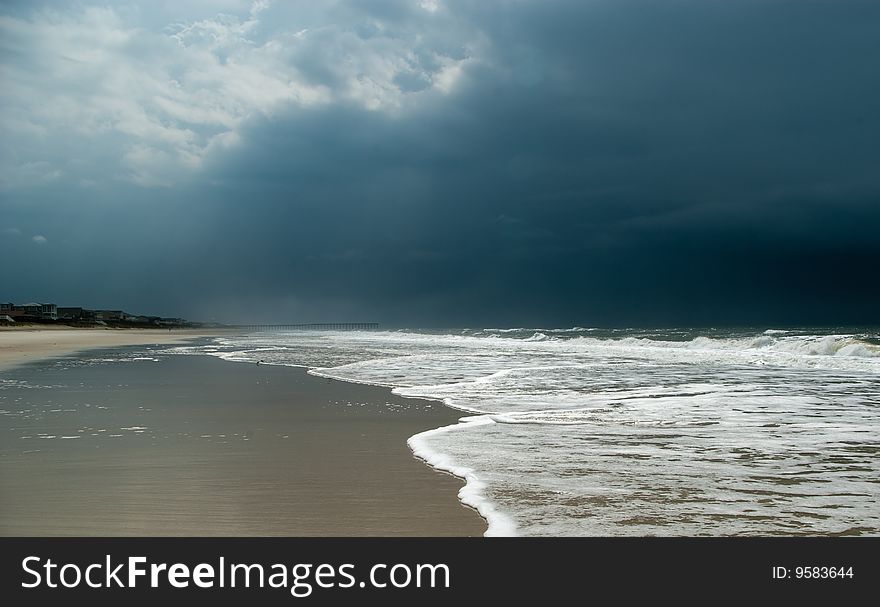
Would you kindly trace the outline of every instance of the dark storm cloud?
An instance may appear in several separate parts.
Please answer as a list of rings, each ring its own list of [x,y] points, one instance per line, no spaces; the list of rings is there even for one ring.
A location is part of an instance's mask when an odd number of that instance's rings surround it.
[[[880,286],[871,278],[880,259],[879,84],[875,69],[880,50],[880,6],[872,2],[607,2],[446,3],[441,11],[463,39],[433,33],[412,2],[345,5],[337,17],[351,20],[342,38],[369,39],[377,27],[399,33],[421,29],[444,43],[424,46],[419,58],[391,78],[401,92],[418,91],[424,97],[393,112],[363,104],[358,96],[304,107],[283,107],[242,122],[237,146],[207,155],[196,177],[160,190],[117,184],[69,197],[79,201],[51,217],[39,211],[41,197],[61,195],[51,184],[8,205],[14,228],[45,235],[47,242],[31,250],[38,270],[14,270],[12,285],[37,285],[43,277],[76,293],[78,279],[100,291],[93,275],[76,269],[100,261],[114,279],[103,291],[205,317],[246,313],[309,320],[356,317],[401,324],[587,324],[876,323]],[[319,56],[343,52],[328,39],[295,55],[308,84],[334,86],[349,77]],[[432,60],[462,61],[447,94],[424,94],[441,74]],[[83,260],[65,271],[44,264],[65,241],[64,258]],[[0,237],[6,251],[19,250],[25,235]]]

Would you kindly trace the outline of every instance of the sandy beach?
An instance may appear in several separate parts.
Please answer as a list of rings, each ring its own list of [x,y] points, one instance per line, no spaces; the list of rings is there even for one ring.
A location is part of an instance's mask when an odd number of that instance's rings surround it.
[[[171,331],[159,329],[107,329],[89,328],[24,326],[26,327],[0,327],[0,371],[16,365],[43,359],[69,355],[79,351],[104,347],[132,345],[181,343],[189,339],[217,334],[219,331],[208,331],[197,329],[176,329]]]
[[[202,356],[144,355],[144,348],[105,348],[114,344],[160,344],[195,338],[196,332],[74,331],[3,332],[4,367],[0,373],[0,535],[173,536],[387,536],[482,535],[485,521],[457,500],[461,480],[434,470],[412,456],[405,440],[414,433],[452,423],[461,415],[435,402],[398,397],[383,388],[337,382],[308,375],[304,369],[229,362]],[[101,344],[105,349],[57,359]]]

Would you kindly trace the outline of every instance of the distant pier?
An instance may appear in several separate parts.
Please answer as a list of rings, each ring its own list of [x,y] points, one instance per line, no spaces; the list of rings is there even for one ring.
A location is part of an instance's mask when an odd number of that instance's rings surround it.
[[[236,325],[235,328],[250,331],[320,331],[324,330],[333,331],[377,330],[379,329],[379,323],[312,323],[310,324],[268,324],[246,325]]]

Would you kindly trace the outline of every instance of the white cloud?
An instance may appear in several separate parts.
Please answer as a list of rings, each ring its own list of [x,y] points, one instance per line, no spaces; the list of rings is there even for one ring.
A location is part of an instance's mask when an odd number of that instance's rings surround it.
[[[432,13],[437,11],[440,7],[439,0],[419,0],[419,4],[421,8]]]
[[[355,104],[373,111],[398,112],[416,106],[424,95],[448,94],[481,44],[480,34],[461,27],[432,0],[413,5],[413,12],[381,19],[363,13],[357,2],[307,5],[258,1],[246,6],[228,2],[234,14],[222,13],[145,27],[143,12],[105,7],[72,7],[66,10],[40,10],[27,17],[0,16],[0,49],[16,59],[1,66],[0,123],[5,142],[0,143],[0,185],[5,188],[25,187],[63,177],[71,157],[87,165],[91,154],[118,160],[111,168],[95,158],[89,173],[81,165],[71,177],[73,184],[121,178],[146,186],[169,185],[194,173],[211,154],[235,145],[248,118],[273,115],[279,108],[304,108],[336,103]],[[198,1],[184,6],[205,11]]]
[[[34,235],[32,238],[33,242],[39,245],[41,245],[45,244],[48,240],[45,236],[41,235]]]

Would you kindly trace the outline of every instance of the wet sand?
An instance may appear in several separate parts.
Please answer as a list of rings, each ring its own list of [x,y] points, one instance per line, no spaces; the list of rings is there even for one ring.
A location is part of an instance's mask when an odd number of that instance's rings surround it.
[[[228,362],[205,356],[157,356],[158,360],[81,363],[74,357],[23,365],[0,372],[0,535],[152,536],[156,535],[291,536],[482,535],[485,521],[456,500],[461,480],[429,468],[410,453],[405,440],[417,432],[451,423],[461,415],[437,403],[394,396],[387,389],[338,382],[308,375],[304,369]],[[100,352],[109,359],[120,353]]]

